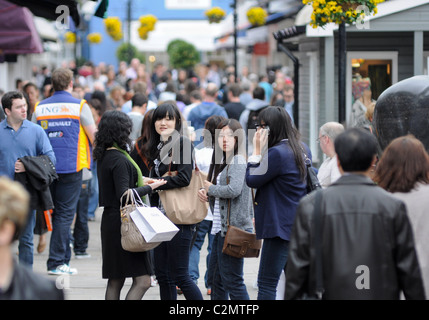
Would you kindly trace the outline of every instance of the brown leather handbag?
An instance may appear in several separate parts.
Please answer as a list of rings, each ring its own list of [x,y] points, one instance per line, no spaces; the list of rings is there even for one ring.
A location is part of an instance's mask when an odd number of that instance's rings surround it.
[[[229,221],[230,217],[231,201],[229,198],[228,202],[228,206],[227,223],[228,227],[226,235],[224,241],[222,252],[231,256],[238,258],[255,258],[259,257],[260,249],[261,251],[262,240],[258,240],[255,233],[248,232],[237,227],[230,225]]]

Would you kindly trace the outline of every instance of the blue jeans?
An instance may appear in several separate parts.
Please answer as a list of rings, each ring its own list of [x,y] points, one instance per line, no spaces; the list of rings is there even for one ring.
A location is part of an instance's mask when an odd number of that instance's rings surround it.
[[[160,287],[160,294],[161,300],[177,300],[177,294],[176,285],[179,286],[187,300],[203,300],[202,295],[197,285],[191,280],[189,273],[189,257],[191,241],[195,230],[195,225],[177,225],[179,230],[172,240],[164,242],[154,249],[155,273],[157,279]]]
[[[74,244],[74,253],[85,253],[88,246],[89,237],[88,218],[89,190],[90,180],[83,180],[82,183],[82,187],[76,211],[76,218],[73,232]]]
[[[34,242],[33,244],[34,233],[36,210],[29,210],[27,219],[27,223],[21,232],[19,238],[19,243],[18,247],[19,253],[19,262],[25,264],[32,269],[33,264]]]
[[[288,256],[289,241],[277,237],[273,238],[264,239],[262,248],[258,276],[258,300],[276,300],[276,290],[281,273],[281,271],[285,268]]]
[[[93,160],[91,167],[92,178],[89,182],[89,195],[88,214],[88,218],[95,218],[95,212],[98,207],[99,203],[99,188],[98,184],[97,167],[97,162]]]
[[[244,282],[243,273],[244,259],[233,257],[223,253],[222,250],[225,238],[221,236],[219,231],[214,237],[212,250],[210,260],[210,267],[213,271],[213,278],[211,298],[213,300],[228,300],[228,294],[231,300],[249,300],[249,296]]]
[[[189,261],[189,272],[192,280],[196,282],[199,278],[199,270],[200,252],[204,242],[207,233],[208,239],[208,244],[207,249],[208,253],[206,259],[206,263],[207,269],[205,273],[204,279],[206,288],[211,288],[211,283],[207,280],[209,279],[208,274],[209,268],[208,268],[213,239],[214,236],[211,233],[212,221],[207,220],[203,220],[198,224],[196,238],[194,244],[191,249]]]
[[[51,192],[55,208],[52,215],[52,230],[50,244],[49,257],[47,263],[47,267],[48,271],[64,264],[69,264],[71,256],[70,241],[70,229],[76,210],[81,190],[82,182],[82,171],[69,174],[58,174],[59,178],[51,184]]]

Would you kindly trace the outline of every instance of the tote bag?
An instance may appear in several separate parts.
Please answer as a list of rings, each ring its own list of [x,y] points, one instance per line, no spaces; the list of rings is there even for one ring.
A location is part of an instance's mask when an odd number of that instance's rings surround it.
[[[121,234],[121,245],[124,250],[131,252],[142,252],[147,251],[153,249],[158,246],[162,242],[155,242],[149,243],[146,241],[131,217],[131,214],[136,211],[137,207],[141,207],[145,206],[143,202],[136,191],[132,189],[128,189],[121,197],[121,206],[120,210],[121,216],[121,226],[120,230]]]
[[[197,195],[198,190],[205,187],[203,181],[207,179],[207,175],[200,171],[197,166],[192,172],[192,177],[189,185],[185,187],[159,191],[159,196],[167,216],[174,224],[184,224],[186,225],[200,223],[207,215],[209,203],[207,202],[201,202]],[[169,171],[162,176],[173,176],[177,175],[177,172],[171,172],[169,167]]]

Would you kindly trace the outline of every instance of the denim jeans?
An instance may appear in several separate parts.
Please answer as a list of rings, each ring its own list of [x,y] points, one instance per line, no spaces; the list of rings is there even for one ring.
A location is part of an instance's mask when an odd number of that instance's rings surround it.
[[[172,240],[164,242],[154,249],[155,273],[157,279],[160,287],[160,296],[161,300],[177,300],[177,295],[176,284],[182,290],[184,295],[187,300],[203,300],[201,292],[196,284],[191,280],[189,273],[189,257],[191,241],[195,230],[195,225],[177,225],[179,230]]]
[[[32,268],[33,264],[34,242],[33,244],[35,222],[36,210],[29,210],[28,216],[27,218],[27,222],[25,226],[21,232],[19,238],[19,243],[18,247],[19,253],[19,262],[24,264],[31,268]]]
[[[223,253],[222,250],[225,238],[221,236],[219,231],[214,237],[212,250],[210,260],[210,266],[213,270],[213,278],[211,298],[213,300],[228,300],[228,295],[231,300],[249,300],[249,296],[244,282],[243,273],[244,259],[233,257]]]
[[[82,187],[76,211],[76,216],[73,233],[74,253],[85,253],[88,246],[89,237],[88,218],[89,191],[89,186],[90,180],[83,180],[82,183]]]
[[[98,184],[97,167],[97,162],[93,160],[91,167],[92,178],[89,182],[89,187],[88,185],[89,193],[88,215],[88,218],[95,218],[95,212],[98,207],[99,203],[99,188]]]
[[[273,238],[264,239],[263,242],[258,275],[258,300],[276,300],[276,290],[281,273],[281,271],[285,268],[288,256],[289,241],[277,237]]]
[[[196,238],[194,244],[191,249],[189,261],[189,272],[192,280],[195,282],[200,278],[199,270],[200,252],[204,243],[205,238],[207,233],[208,241],[206,263],[207,269],[205,273],[204,280],[206,288],[210,288],[211,284],[209,281],[208,270],[209,272],[209,262],[213,239],[215,237],[211,233],[212,221],[208,220],[202,220],[197,226],[197,231]]]
[[[47,263],[47,270],[52,270],[61,265],[69,263],[71,257],[70,238],[70,229],[76,210],[81,190],[82,182],[82,171],[69,174],[58,174],[59,178],[51,184],[51,192],[55,208],[52,217],[52,230],[50,244],[49,257]]]

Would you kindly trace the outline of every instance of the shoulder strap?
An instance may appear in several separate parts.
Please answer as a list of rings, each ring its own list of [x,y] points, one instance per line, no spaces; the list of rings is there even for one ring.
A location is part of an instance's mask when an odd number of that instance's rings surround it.
[[[230,218],[231,203],[231,199],[229,197],[228,201],[227,218],[227,227],[228,229]],[[229,184],[229,178],[228,173],[229,165],[227,165],[227,174],[226,178],[227,180],[227,184]]]
[[[315,292],[317,297],[321,299],[324,292],[323,283],[323,276],[322,253],[322,224],[321,220],[322,216],[321,210],[322,190],[318,190],[316,194],[314,209],[314,222],[315,242],[315,258],[316,262],[315,266],[316,270],[316,288]]]

